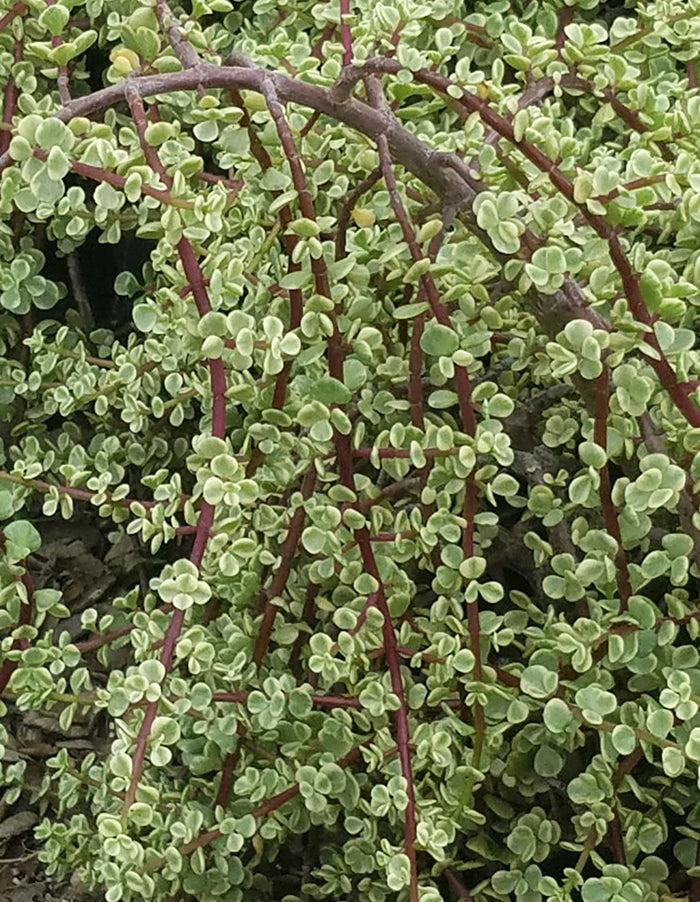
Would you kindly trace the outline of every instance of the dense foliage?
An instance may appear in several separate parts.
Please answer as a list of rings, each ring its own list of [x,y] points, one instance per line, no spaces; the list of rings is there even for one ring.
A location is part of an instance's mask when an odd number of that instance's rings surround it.
[[[239,0],[54,0],[1,0],[0,69],[3,88],[0,170],[0,686],[3,803],[41,810],[36,836],[49,874],[78,873],[116,900],[438,902],[442,899],[648,902],[673,894],[700,900],[700,607],[700,361],[695,330],[700,294],[700,1],[560,0]],[[48,524],[62,519],[83,528],[97,521],[114,548],[137,543],[123,593],[98,602],[66,596],[35,564]],[[77,718],[93,717],[94,750],[61,748],[32,776],[12,729],[34,710],[55,716],[65,732]]]

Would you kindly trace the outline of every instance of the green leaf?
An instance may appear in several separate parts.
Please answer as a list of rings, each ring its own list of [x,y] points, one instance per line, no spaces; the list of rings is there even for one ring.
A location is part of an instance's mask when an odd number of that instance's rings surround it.
[[[267,168],[260,181],[260,185],[266,190],[275,191],[281,191],[289,187],[292,183],[291,175],[279,169],[273,168]]]
[[[686,756],[695,763],[700,763],[700,727],[696,727],[691,730],[688,740],[685,745],[684,751]]]
[[[604,448],[591,441],[587,441],[579,444],[579,455],[582,462],[588,466],[592,466],[596,469],[601,469],[605,464],[607,460],[607,456]]]
[[[124,204],[124,198],[122,194],[115,190],[113,186],[107,182],[102,182],[96,188],[94,194],[95,204],[108,210],[117,210]]]
[[[483,194],[477,195],[477,200],[474,204],[474,209],[477,214],[477,223],[483,229],[490,231],[498,227],[499,221],[499,215],[494,195],[488,192],[484,192]]]
[[[513,412],[515,405],[513,400],[505,394],[499,393],[489,399],[488,410],[490,416],[501,419],[509,417]]]
[[[31,158],[33,154],[32,144],[26,138],[21,135],[15,135],[11,140],[9,147],[9,153],[12,159],[18,161],[22,162]]]
[[[154,30],[144,27],[138,27],[134,36],[133,45],[133,49],[146,60],[153,60],[158,54],[160,50],[160,42],[159,37]]]
[[[135,305],[132,312],[132,317],[136,328],[145,333],[151,331],[157,322],[158,316],[157,311],[153,305],[146,303]]]
[[[431,265],[431,258],[425,257],[413,263],[411,267],[408,269],[403,278],[404,283],[415,283],[425,274],[430,271]]]
[[[556,777],[561,771],[565,762],[564,757],[558,749],[547,745],[543,745],[538,750],[535,756],[533,764],[536,773],[543,777]]]
[[[617,724],[611,735],[612,743],[617,752],[621,755],[628,755],[632,753],[636,747],[637,743],[637,738],[635,732],[630,726],[623,724]]]
[[[307,551],[312,554],[317,554],[322,551],[326,543],[326,532],[314,526],[310,526],[302,531],[302,544]]]
[[[509,497],[516,495],[519,489],[519,483],[515,478],[506,473],[498,473],[490,483],[490,488],[494,493]]]
[[[575,804],[589,808],[598,802],[602,802],[605,797],[605,793],[596,780],[594,775],[590,773],[584,773],[570,781],[568,788],[568,794],[571,800]]]
[[[469,673],[474,669],[475,659],[473,653],[468,649],[461,649],[452,657],[452,665],[457,672],[462,673]]]
[[[521,723],[526,720],[530,712],[529,706],[523,701],[519,699],[513,699],[509,704],[506,715],[508,722],[514,724]]]
[[[499,223],[495,231],[490,233],[491,239],[496,250],[504,254],[513,255],[517,253],[520,248],[520,231],[516,223],[508,221]],[[532,265],[526,263],[526,267]]]
[[[485,572],[487,562],[484,557],[474,556],[464,560],[460,565],[459,570],[460,574],[466,579],[470,580],[477,579]]]
[[[64,66],[83,53],[97,40],[97,32],[91,29],[88,29],[83,31],[70,41],[66,41],[53,48],[51,55],[53,62],[60,66]]]
[[[96,41],[98,36],[96,31],[92,29],[83,29],[80,33],[74,40],[74,44],[76,55],[79,55],[83,53]]]
[[[158,122],[149,123],[145,131],[145,137],[146,143],[153,147],[158,147],[163,144],[169,139],[175,135],[175,129],[171,123],[163,121],[156,121]]]
[[[218,122],[211,120],[205,120],[198,123],[193,127],[193,135],[200,141],[207,143],[213,142],[218,138],[219,132],[219,126]]]
[[[647,729],[655,736],[660,739],[665,739],[673,727],[673,713],[669,711],[661,708],[649,713],[646,720]]]
[[[73,148],[76,140],[73,134],[67,126],[57,118],[47,118],[40,123],[37,128],[35,134],[35,140],[39,147],[46,151],[50,151],[52,148],[56,147],[65,152],[70,152]]]
[[[23,507],[23,498],[26,490],[19,486],[10,484],[0,484],[0,520],[5,520],[11,517]]]
[[[439,390],[431,393],[428,398],[428,403],[432,408],[440,410],[445,409],[449,409],[457,405],[459,399],[456,392],[448,390]]]
[[[28,521],[24,520],[18,520],[6,524],[4,528],[4,535],[7,540],[13,543],[20,555],[20,559],[36,552],[40,548],[42,543],[41,536],[37,529]]]
[[[537,846],[537,841],[534,833],[526,824],[519,824],[513,828],[506,841],[508,848],[519,858],[528,862],[535,854]]]
[[[681,749],[670,747],[665,747],[662,751],[662,764],[664,772],[668,777],[674,779],[680,776],[684,772],[686,763],[684,754]]]
[[[288,272],[280,281],[280,287],[286,290],[295,290],[304,287],[309,280],[309,273],[303,270]]]
[[[541,665],[534,664],[527,667],[523,670],[520,679],[520,686],[522,691],[533,698],[542,699],[546,698],[554,693],[558,686],[558,675],[554,672]]]
[[[335,403],[341,404],[348,403],[352,397],[351,391],[341,382],[329,376],[324,376],[313,381],[313,397],[323,404],[328,405]]]
[[[602,723],[604,717],[614,712],[617,708],[617,699],[615,695],[595,684],[577,690],[574,697],[576,703],[582,710],[584,717],[591,723]]]
[[[42,27],[47,29],[55,36],[61,35],[70,18],[70,14],[68,9],[57,2],[56,4],[46,7],[39,16],[38,22]]]
[[[434,356],[448,356],[453,354],[459,346],[459,342],[457,337],[453,330],[441,324],[432,321],[427,324],[421,337],[420,344],[422,350],[427,354]]]
[[[395,319],[400,320],[413,319],[419,315],[427,312],[430,308],[429,302],[416,302],[418,303],[406,304],[395,308],[393,314]]]

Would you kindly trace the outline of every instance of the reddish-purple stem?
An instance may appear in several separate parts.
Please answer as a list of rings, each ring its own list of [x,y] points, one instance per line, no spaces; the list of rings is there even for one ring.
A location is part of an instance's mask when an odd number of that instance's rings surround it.
[[[623,838],[618,805],[616,804],[614,809],[612,821],[609,821],[607,834],[613,856],[616,864],[625,865],[626,861],[624,850]]]
[[[176,246],[200,318],[212,310],[202,272],[189,240],[183,236]],[[133,760],[131,781],[125,797],[122,809],[124,816],[135,800],[145,758],[149,735],[158,709],[157,699],[147,707],[137,738]],[[225,438],[226,379],[222,359],[218,358],[208,360],[212,395],[212,435],[221,439]],[[172,182],[161,162],[156,149],[150,146],[145,138],[147,123],[145,111],[137,91],[127,89],[127,99],[147,162],[168,188],[172,187]],[[199,512],[193,545],[189,559],[196,567],[200,567],[213,524],[215,509],[213,505],[204,501]],[[184,623],[185,611],[177,609],[172,615],[164,638],[161,657],[166,676],[172,668],[177,641]]]
[[[415,235],[399,193],[387,138],[382,135],[377,140],[381,169],[388,190],[393,211],[401,226],[403,236],[408,246],[414,263],[422,258]],[[455,379],[462,426],[466,434],[474,436],[476,432],[476,418],[471,399],[471,385],[466,367],[455,365]],[[465,482],[464,515],[467,523],[463,535],[463,550],[465,559],[474,556],[474,518],[476,511],[476,489],[474,473],[470,473]],[[467,604],[467,614],[470,642],[475,660],[474,675],[476,680],[482,680],[482,669],[478,601]],[[429,272],[420,277],[421,286],[430,304],[433,315],[440,324],[451,327],[450,315],[440,300],[438,290],[431,273]],[[474,765],[478,767],[483,743],[485,723],[482,705],[477,702],[474,706],[474,726],[475,730],[473,756]],[[375,105],[381,105],[380,91],[375,79],[366,79],[368,92]]]
[[[34,489],[45,494],[55,489],[60,495],[66,495],[78,500],[91,502],[97,492],[70,486],[59,485],[36,479],[30,479],[0,470],[0,482],[8,482]],[[129,507],[135,503],[139,504],[148,509],[169,504],[169,501],[152,501],[129,498],[114,500],[110,498],[109,493],[104,493],[106,497],[104,501],[117,507]],[[183,496],[184,501],[188,496]]]
[[[260,667],[268,647],[276,616],[280,609],[272,600],[281,596],[290,574],[292,565],[297,553],[306,513],[303,502],[293,514],[280,553],[281,561],[269,589],[264,592],[267,600],[263,617],[257,636],[253,658],[256,667]],[[304,477],[301,492],[304,503],[312,496],[316,478],[316,470],[312,467]]]
[[[0,154],[4,153],[8,150],[12,137],[12,122],[16,108],[17,96],[17,87],[14,79],[11,76],[7,81],[3,95],[2,129],[0,132]],[[21,59],[21,44],[18,42],[15,47],[14,57],[16,62]]]
[[[311,582],[307,587],[301,618],[301,622],[311,626],[315,608],[316,597],[319,591],[319,586]],[[298,665],[301,657],[301,653],[306,641],[306,636],[304,632],[300,630],[295,641],[290,654],[288,666],[290,670],[300,677]]]
[[[337,224],[335,244],[335,259],[340,260],[345,256],[346,246],[346,236],[350,221],[352,211],[360,197],[376,184],[381,177],[381,170],[378,166],[373,172],[359,183],[347,196],[343,204],[337,220]]]
[[[297,783],[258,804],[251,813],[255,817],[264,817],[274,812],[299,794],[299,787]],[[223,833],[218,829],[212,829],[201,833],[191,841],[178,849],[180,855],[184,857],[192,853],[198,848],[202,848],[221,837]],[[362,746],[358,746],[353,749],[345,756],[336,762],[338,766],[342,768],[350,766],[360,759]],[[165,859],[156,859],[146,863],[145,870],[148,872],[160,869],[165,865]]]
[[[58,76],[57,79],[58,92],[62,103],[64,105],[70,102],[72,98],[70,92],[69,83],[68,66],[64,64],[57,67]],[[53,48],[60,47],[63,43],[63,39],[59,36],[53,35],[51,39],[51,44]],[[49,7],[56,4],[56,0],[45,0],[46,7]]]
[[[104,634],[94,636],[90,639],[82,641],[76,643],[76,648],[83,654],[98,649],[103,646],[108,645],[120,638],[132,632],[134,628],[134,624],[129,624]]]
[[[372,602],[383,615],[384,650],[392,682],[392,688],[399,701],[399,708],[396,713],[396,735],[402,771],[407,787],[408,804],[405,815],[405,849],[409,859],[411,876],[409,892],[410,902],[418,902],[418,885],[415,849],[416,821],[415,794],[409,745],[408,713],[404,695],[396,637],[382,583],[371,546],[369,531],[364,527],[355,531],[366,571],[376,578],[379,588],[371,595]],[[315,210],[294,138],[272,84],[263,84],[262,89],[290,168],[302,215],[312,221],[316,219]],[[349,437],[334,429],[334,438],[339,473],[342,484],[354,491],[354,478]],[[329,314],[333,324],[333,333],[328,342],[329,373],[334,379],[343,380],[343,353],[341,337],[335,315]],[[327,268],[323,257],[316,259],[312,257],[311,264],[317,294],[331,298]]]
[[[123,189],[126,183],[126,177],[107,171],[100,167],[93,166],[76,160],[70,160],[71,172],[94,181],[106,182],[119,189]],[[158,200],[163,204],[182,207],[189,207],[190,203],[172,197],[168,191],[163,191],[145,184],[141,184],[140,189],[141,193]],[[35,147],[33,155],[44,161],[48,158],[48,153]]]
[[[419,314],[413,319],[409,357],[408,399],[410,403],[411,419],[412,424],[420,429],[424,429],[424,402],[422,376],[423,359],[422,350],[420,344],[425,325],[425,314]]]
[[[341,24],[340,28],[341,34],[341,40],[343,48],[343,54],[342,59],[343,65],[347,65],[351,64],[353,55],[352,46],[352,36],[350,26],[346,19],[350,14],[350,0],[340,0],[340,10]]]
[[[19,15],[23,15],[27,10],[28,8],[26,4],[22,2],[16,2],[12,8],[0,19],[0,31],[4,30],[7,25],[11,23],[11,21]]]
[[[242,111],[241,124],[248,131],[251,152],[263,170],[267,170],[273,167],[272,159],[256,133],[239,91],[230,91],[230,96]],[[301,271],[301,261],[294,262],[292,256],[299,239],[287,229],[294,217],[290,205],[286,203],[279,211],[279,220],[284,230],[283,239],[288,259],[287,269],[288,273]],[[292,363],[289,359],[284,365],[276,380],[272,403],[273,409],[280,409],[284,406]],[[290,307],[290,331],[299,327],[303,312],[303,292],[299,289],[289,289]],[[255,446],[245,473],[249,477],[253,475],[262,462],[263,458],[262,452]],[[280,196],[281,191],[272,191],[274,197]]]
[[[565,28],[572,23],[574,10],[572,6],[563,6],[558,10],[559,22],[558,31],[555,45],[556,51],[561,51],[566,40]]]
[[[410,902],[418,902],[418,879],[415,844],[416,836],[416,805],[410,746],[410,734],[408,720],[408,710],[404,692],[396,636],[382,581],[376,563],[372,549],[369,531],[365,527],[355,532],[365,570],[374,577],[378,584],[378,589],[370,596],[372,603],[383,615],[383,629],[384,655],[390,675],[393,693],[398,698],[399,706],[395,714],[395,731],[402,774],[406,783],[406,791],[408,802],[405,813],[405,851],[409,860],[411,877],[409,891]]]
[[[512,123],[493,109],[486,101],[467,91],[463,91],[458,105],[463,106],[465,117],[476,111],[485,123],[516,146],[541,171],[547,174],[554,187],[573,205],[577,207],[596,233],[608,243],[611,259],[620,276],[625,294],[633,314],[642,324],[651,325],[651,318],[643,299],[639,282],[640,276],[634,272],[619,240],[617,227],[611,225],[604,216],[590,212],[586,204],[575,201],[573,183],[542,150],[525,140],[516,141]],[[700,427],[700,410],[691,399],[684,387],[680,385],[661,348],[655,333],[645,332],[643,338],[659,357],[649,357],[648,361],[679,410],[693,427]],[[420,82],[431,86],[443,94],[452,83],[448,78],[425,69],[414,72],[414,77]],[[371,71],[398,72],[402,67],[391,59],[371,59],[364,65]]]
[[[625,552],[623,546],[617,513],[612,502],[611,480],[607,461],[599,471],[600,485],[599,492],[604,519],[608,533],[618,543],[615,558],[618,591],[620,598],[620,607],[623,612],[627,609],[631,588]],[[607,423],[609,400],[609,371],[605,366],[597,380],[596,403],[594,425],[594,442],[603,449],[607,449]]]
[[[469,892],[462,884],[451,870],[447,868],[445,875],[452,888],[457,894],[459,898],[465,902],[474,902],[473,896]]]

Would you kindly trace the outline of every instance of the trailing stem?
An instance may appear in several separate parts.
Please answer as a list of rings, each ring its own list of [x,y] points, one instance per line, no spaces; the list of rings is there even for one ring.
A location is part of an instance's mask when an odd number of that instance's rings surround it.
[[[404,695],[396,638],[393,624],[371,545],[368,529],[364,528],[355,532],[366,571],[376,578],[379,589],[370,596],[371,602],[383,615],[384,650],[391,678],[393,691],[399,700],[399,708],[396,713],[396,736],[402,772],[407,786],[408,804],[405,815],[405,850],[410,863],[410,902],[418,902],[418,880],[415,849],[416,825],[416,807],[409,742],[408,712]],[[282,147],[289,164],[302,215],[312,221],[316,220],[315,210],[295,141],[272,82],[263,82],[262,92],[275,123]],[[355,487],[349,437],[334,428],[337,461],[341,482],[353,492]],[[336,316],[332,311],[330,315],[333,325],[333,333],[328,342],[329,375],[343,382],[343,350]],[[322,257],[310,259],[317,293],[331,299],[331,290],[325,261]]]
[[[617,513],[613,504],[609,467],[607,461],[599,471],[600,485],[599,491],[604,520],[608,533],[617,543],[615,558],[618,591],[621,611],[626,611],[631,593],[629,574]],[[607,422],[610,392],[609,386],[610,382],[608,367],[604,367],[597,381],[597,399],[594,423],[594,442],[604,450],[607,450]]]
[[[183,236],[178,242],[176,248],[199,315],[203,316],[212,310],[202,272],[189,240]],[[131,780],[125,797],[122,812],[124,817],[135,800],[146,754],[147,744],[158,707],[157,699],[147,707],[137,738],[133,759]],[[212,397],[212,435],[223,440],[225,436],[226,404],[226,376],[221,358],[208,360]],[[147,123],[145,111],[137,92],[127,91],[127,98],[144,154],[149,165],[168,188],[172,188],[172,182],[161,162],[155,149],[149,145],[145,138]],[[204,500],[200,509],[192,548],[189,559],[196,567],[200,567],[213,524],[215,507]],[[161,662],[164,668],[163,682],[172,668],[176,645],[184,623],[185,611],[177,608],[172,615],[164,639],[161,655]]]
[[[400,224],[403,236],[408,246],[414,263],[423,258],[398,189],[388,142],[384,135],[380,135],[377,140],[381,168],[394,213]],[[471,397],[471,386],[466,366],[455,365],[455,381],[462,424],[465,433],[473,438],[476,433],[476,420]],[[463,513],[466,523],[463,536],[463,551],[465,560],[474,556],[474,519],[476,512],[476,486],[473,472],[467,476],[465,483],[464,508]],[[474,677],[479,682],[482,678],[482,668],[478,601],[467,603],[468,626],[471,648],[475,660]],[[450,317],[440,298],[432,273],[428,272],[420,277],[421,290],[427,298],[434,317],[442,325],[451,327]],[[483,708],[479,702],[474,703],[474,735],[473,758],[474,766],[478,767],[483,746],[485,725]],[[375,79],[367,79],[366,83],[370,100],[377,106],[382,106],[383,96]]]
[[[459,103],[464,109],[464,117],[477,112],[484,122],[502,137],[508,140],[515,146],[542,172],[547,174],[553,186],[573,205],[578,208],[581,214],[598,235],[607,242],[611,259],[621,279],[624,292],[634,316],[644,325],[651,326],[652,321],[643,299],[639,281],[639,274],[634,272],[619,239],[617,227],[611,225],[605,217],[591,212],[586,205],[575,200],[573,183],[543,151],[528,141],[516,139],[512,123],[493,109],[486,101],[467,91],[463,91]],[[643,339],[654,352],[646,358],[678,409],[693,427],[700,427],[700,408],[692,401],[686,388],[680,384],[666,358],[653,330],[644,333]],[[413,74],[417,81],[430,86],[448,96],[447,89],[456,85],[447,78],[423,69]],[[402,67],[393,60],[377,58],[366,61],[365,67],[368,72],[398,72]]]
[[[280,563],[270,586],[265,593],[267,599],[262,622],[260,626],[256,640],[253,658],[256,667],[260,667],[268,647],[276,616],[280,609],[273,601],[282,595],[290,573],[293,561],[296,555],[305,519],[305,509],[304,504],[312,495],[316,480],[316,471],[312,468],[307,472],[302,483],[302,502],[292,516],[285,540],[280,551]]]

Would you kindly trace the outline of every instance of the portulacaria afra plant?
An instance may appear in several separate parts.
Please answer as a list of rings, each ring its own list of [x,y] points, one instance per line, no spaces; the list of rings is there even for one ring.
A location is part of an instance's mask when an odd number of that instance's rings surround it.
[[[41,812],[35,835],[48,874],[78,874],[116,900],[239,902],[519,900],[650,902],[674,895],[700,901],[700,607],[700,357],[695,343],[700,286],[700,1],[511,0],[240,0],[152,0],[1,0],[0,257],[0,671],[3,804]],[[93,603],[89,590],[68,595],[38,560],[49,528],[62,520],[65,529],[94,530],[111,543],[116,588]],[[37,711],[56,720],[59,733],[89,718],[90,742],[53,752],[37,774],[14,734]]]

